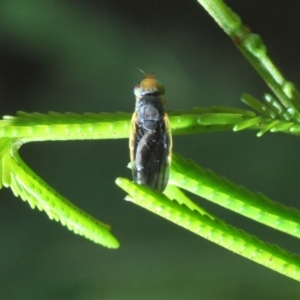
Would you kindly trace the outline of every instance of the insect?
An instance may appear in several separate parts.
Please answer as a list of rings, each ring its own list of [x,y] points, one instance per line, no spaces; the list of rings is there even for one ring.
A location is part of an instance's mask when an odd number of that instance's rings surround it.
[[[154,74],[145,74],[145,78],[135,87],[134,92],[136,99],[135,111],[132,116],[129,143],[131,164],[133,176],[133,180],[139,184],[144,184],[160,192],[164,190],[168,182],[171,159],[171,155],[172,141],[168,117],[165,111],[165,99],[161,97],[164,93],[164,86],[159,83]]]

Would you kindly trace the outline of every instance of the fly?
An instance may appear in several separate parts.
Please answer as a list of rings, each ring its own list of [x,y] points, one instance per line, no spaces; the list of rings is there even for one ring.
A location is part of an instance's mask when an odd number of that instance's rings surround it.
[[[168,117],[165,111],[165,100],[161,97],[164,93],[164,86],[159,83],[154,74],[145,74],[145,78],[134,88],[134,92],[136,99],[135,111],[132,116],[129,143],[131,164],[133,176],[133,180],[139,184],[144,184],[160,192],[166,188],[168,182],[171,159],[171,155],[172,141]]]

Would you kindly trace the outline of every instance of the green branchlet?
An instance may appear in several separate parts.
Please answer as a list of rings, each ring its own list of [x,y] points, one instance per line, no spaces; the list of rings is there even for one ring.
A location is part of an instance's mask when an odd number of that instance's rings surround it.
[[[227,180],[185,159],[179,155],[175,155],[172,162],[170,184],[163,195],[144,186],[140,186],[126,179],[119,178],[116,182],[128,195],[127,199],[185,228],[234,252],[292,278],[300,281],[300,258],[276,246],[272,246],[240,230],[226,224],[190,200],[179,188],[185,189],[195,194],[261,223],[300,238],[300,212],[285,207],[260,194],[254,193]],[[0,123],[0,187],[10,187],[15,195],[20,197],[32,207],[46,212],[50,219],[58,221],[70,230],[106,247],[116,248],[120,245],[110,231],[110,226],[100,222],[82,211],[53,189],[28,167],[21,159],[18,154],[19,147],[26,142],[53,140],[116,139],[129,137],[131,113],[87,113],[83,114],[50,112],[47,114],[18,112],[16,116],[4,116]],[[215,106],[211,108],[196,108],[186,111],[169,112],[172,135],[203,133],[218,131],[227,131],[256,130],[259,137],[268,132],[280,132],[300,136],[300,96],[295,86],[284,78],[268,56],[266,48],[261,38],[242,23],[241,18],[220,0],[197,0],[233,41],[236,46],[257,71],[276,96],[266,94],[261,102],[249,94],[243,94],[241,98],[252,110]]]

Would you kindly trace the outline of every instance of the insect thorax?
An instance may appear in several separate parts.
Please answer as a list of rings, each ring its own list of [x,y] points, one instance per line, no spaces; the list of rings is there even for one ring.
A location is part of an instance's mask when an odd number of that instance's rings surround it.
[[[155,93],[151,94],[144,95],[141,99],[139,99],[136,103],[137,120],[154,121],[159,121],[163,119],[164,117],[164,105],[162,99]]]

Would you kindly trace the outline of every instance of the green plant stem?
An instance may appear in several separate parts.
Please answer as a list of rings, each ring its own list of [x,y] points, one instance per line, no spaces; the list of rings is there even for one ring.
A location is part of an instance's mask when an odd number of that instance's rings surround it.
[[[40,211],[45,211],[49,217],[51,219],[59,222],[73,232],[104,246],[111,248],[119,248],[119,243],[115,237],[110,233],[111,227],[99,221],[77,207],[53,189],[27,166],[20,157],[18,151],[20,145],[18,140],[8,139],[2,138],[0,142],[0,187],[4,186],[11,188],[15,196],[19,196],[30,204],[31,208],[37,207]]]
[[[191,210],[187,207],[172,201],[164,195],[157,192],[143,185],[139,185],[123,178],[118,178],[115,183],[130,195],[126,199],[176,224],[221,246],[226,248],[231,251],[282,274],[294,279],[300,281],[300,260],[299,256],[294,255],[276,246],[265,243],[258,239],[221,221]]]
[[[18,112],[16,117],[6,116],[0,122],[0,137],[19,139],[21,143],[37,141],[64,140],[108,139],[113,139],[128,138],[130,127],[131,114],[118,112],[116,113],[87,113],[83,114],[69,113],[59,113],[51,112],[47,114]],[[210,108],[198,108],[187,111],[177,111],[169,113],[172,135],[178,135],[247,129],[262,131],[272,123],[276,127],[266,128],[271,131],[278,131],[299,136],[300,134],[300,126],[291,121],[286,127],[287,121],[281,120],[274,124],[274,119],[270,118],[256,117],[255,113],[250,111],[226,107],[214,107]]]
[[[294,209],[288,208],[281,204],[274,201],[262,194],[253,192],[241,186],[238,186],[228,180],[217,175],[209,170],[202,168],[192,161],[185,159],[180,154],[174,154],[173,157],[169,183],[173,184],[206,199],[251,219],[296,237],[300,239],[300,212]]]
[[[300,121],[300,95],[294,84],[286,80],[278,69],[277,69],[268,56],[266,48],[260,36],[252,33],[248,27],[243,25],[240,17],[235,13],[221,0],[198,0],[198,1],[232,40],[237,47],[257,71],[285,107],[290,110],[290,112],[299,123]]]

